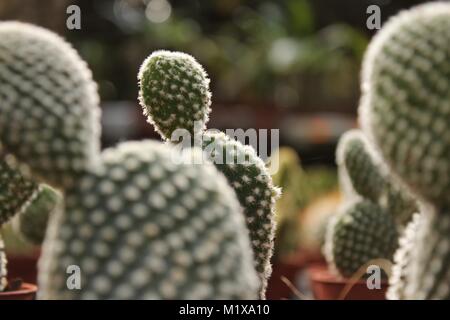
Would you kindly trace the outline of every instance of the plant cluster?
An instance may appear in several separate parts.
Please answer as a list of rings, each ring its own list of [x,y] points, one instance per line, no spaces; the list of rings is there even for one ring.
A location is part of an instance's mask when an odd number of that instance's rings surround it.
[[[63,198],[49,217],[32,212],[21,219],[22,229],[35,238],[35,228],[48,224],[39,265],[39,298],[48,299],[245,299],[256,298],[261,287],[253,261],[253,253],[242,209],[235,192],[212,164],[195,165],[175,162],[172,155],[182,158],[186,153],[194,158],[203,156],[197,148],[180,151],[171,146],[152,141],[124,142],[113,148],[100,151],[99,99],[96,85],[86,64],[72,47],[56,34],[36,26],[15,22],[1,22],[0,27],[0,88],[2,96],[0,128],[1,154],[12,168],[32,181],[44,183],[58,190]],[[81,290],[70,290],[67,286],[67,268],[74,265],[81,268]],[[54,198],[48,194],[49,188],[41,187],[42,195],[35,198],[41,208],[48,208],[42,201]],[[28,218],[36,223],[28,229]]]

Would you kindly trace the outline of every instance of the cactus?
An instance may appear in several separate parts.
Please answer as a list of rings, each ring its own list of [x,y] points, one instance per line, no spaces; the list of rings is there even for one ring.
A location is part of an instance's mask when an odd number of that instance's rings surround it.
[[[85,63],[78,59],[76,51],[49,32],[16,22],[3,22],[0,31],[0,77],[1,81],[0,92],[2,99],[0,123],[0,141],[8,151],[12,153],[22,167],[20,172],[27,176],[31,172],[34,178],[40,181],[46,181],[53,186],[64,188],[71,186],[75,177],[94,165],[97,160],[100,149],[99,137],[100,133],[98,99],[95,82],[90,81],[91,74]]]
[[[362,98],[359,112],[362,119],[363,128],[374,142],[379,153],[387,164],[392,175],[411,191],[421,202],[423,219],[417,232],[416,245],[410,261],[410,271],[404,282],[404,299],[449,299],[450,266],[450,196],[450,137],[449,133],[450,117],[450,3],[437,2],[417,6],[390,19],[372,41],[364,58],[362,77]]]
[[[48,242],[43,244],[53,246],[53,260],[46,251],[41,266],[40,282],[42,298],[74,298],[97,299],[117,298],[124,299],[158,299],[255,298],[258,282],[251,261],[251,251],[239,205],[232,191],[226,184],[225,179],[216,174],[214,167],[173,165],[168,147],[150,141],[120,144],[117,148],[104,151],[102,155],[102,167],[97,171],[86,173],[80,180],[80,186],[66,193],[66,216],[58,217],[59,231],[50,226]],[[65,269],[70,265],[79,265],[82,271],[82,292],[67,290]]]
[[[36,195],[30,202],[26,209],[19,213],[13,221],[14,229],[29,243],[37,245],[41,245],[44,239],[49,219],[51,215],[57,206],[57,204],[61,199],[61,197],[53,188],[43,184],[38,186],[38,190]]]
[[[174,130],[182,128],[188,130],[193,137],[195,122],[200,123],[199,129],[203,131],[206,127],[210,110],[211,100],[211,94],[209,90],[209,79],[203,68],[194,58],[187,54],[179,52],[161,51],[156,51],[143,62],[138,75],[140,86],[139,99],[148,120],[163,138],[169,141]]]
[[[448,129],[449,124],[450,94],[449,60],[450,48],[448,39],[450,22],[450,3],[432,3],[423,5],[402,13],[390,20],[371,43],[364,59],[363,70],[361,117],[365,129],[375,143],[383,157],[397,177],[417,195],[427,202],[437,206],[441,210],[450,208],[450,141]]]
[[[185,130],[189,133],[191,138],[189,142],[200,141],[202,147],[206,152],[207,156],[226,177],[229,183],[235,190],[244,211],[249,231],[255,259],[255,265],[260,277],[262,285],[259,295],[264,299],[268,276],[272,273],[270,261],[274,244],[273,240],[275,227],[274,210],[275,201],[279,194],[278,188],[274,187],[270,176],[263,162],[257,155],[253,148],[246,146],[222,133],[211,133],[205,130],[210,111],[211,97],[209,89],[209,79],[200,64],[191,56],[183,53],[163,51],[155,51],[142,64],[138,76],[140,88],[139,99],[145,115],[165,140],[178,142],[176,134],[178,130]]]
[[[389,287],[386,296],[389,300],[396,300],[403,299],[405,296],[404,289],[405,291],[405,282],[410,271],[410,266],[413,252],[416,250],[416,241],[417,233],[420,229],[421,217],[420,213],[416,213],[405,229],[404,232],[399,241],[399,247],[394,255],[394,263],[391,276],[389,280]]]
[[[342,276],[346,277],[350,276],[369,261],[377,258],[382,259],[392,260],[393,254],[392,248],[396,248],[399,239],[388,237],[389,244],[384,247],[384,243],[363,246],[357,241],[346,241],[347,234],[340,229],[351,230],[351,237],[371,242],[377,241],[370,233],[376,225],[385,222],[381,228],[387,232],[393,237],[398,235],[417,209],[415,201],[397,185],[391,182],[382,162],[374,151],[364,134],[359,130],[354,129],[349,131],[342,136],[337,147],[336,158],[339,170],[341,185],[345,184],[343,188],[347,195],[347,204],[338,217],[337,222],[328,226],[325,255],[333,270]],[[345,222],[346,229],[343,228],[341,222]],[[366,213],[366,217],[358,216]],[[359,219],[354,219],[357,214]],[[371,207],[373,212],[369,212]]]
[[[384,165],[375,152],[363,132],[355,129],[349,131],[342,136],[339,142],[336,154],[337,163],[341,174],[341,180],[349,181],[350,189],[358,195],[373,202],[378,204],[385,209],[388,213],[392,214],[397,223],[401,226],[405,225],[411,218],[413,213],[417,212],[417,206],[415,200],[399,186],[391,181]]]
[[[43,236],[45,233],[48,211],[46,210],[53,207],[58,198],[42,198],[42,187],[35,182],[27,178],[14,168],[14,160],[10,157],[6,157],[5,161],[0,161],[0,227],[12,219],[19,216],[29,216],[32,212],[36,219],[43,218],[43,224],[30,224],[29,221],[23,221],[22,226],[27,235],[35,235],[39,234]],[[6,265],[7,265],[3,242],[0,238],[0,292],[6,289],[7,283],[6,277],[7,271]],[[53,196],[54,191],[48,192]]]
[[[38,185],[27,179],[16,170],[15,170],[5,161],[0,161],[0,226],[8,221],[19,212],[24,209],[24,204],[26,204],[28,200],[34,197],[37,191]]]
[[[4,291],[6,289],[7,283],[7,263],[5,250],[4,243],[0,234],[0,292]]]
[[[62,191],[65,201],[59,203],[50,220],[39,264],[39,297],[46,299],[122,299],[169,298],[173,299],[256,298],[259,285],[257,274],[253,266],[252,252],[240,206],[232,189],[212,165],[201,166],[175,163],[173,156],[182,157],[181,153],[166,145],[150,141],[128,142],[99,153],[99,117],[98,95],[89,69],[71,46],[58,36],[44,29],[25,23],[0,23],[0,93],[8,92],[7,102],[0,104],[1,119],[0,128],[1,152],[15,159],[20,170]],[[66,281],[71,267],[80,266],[81,290],[69,290]],[[199,157],[198,150],[185,150]]]
[[[357,201],[346,204],[336,216],[332,217],[327,229],[325,248],[325,255],[329,264],[334,272],[344,277],[349,277],[353,275],[362,267],[372,260],[382,258],[391,259],[398,244],[398,235],[396,226],[392,216],[377,205],[368,200],[357,200]]]
[[[365,198],[377,203],[382,196],[383,191],[386,187],[387,181],[381,174],[380,164],[375,162],[376,158],[372,155],[366,138],[360,130],[354,129],[345,133],[341,137],[338,144],[336,155],[336,161],[340,170],[343,170],[345,175],[349,177],[350,184],[354,192]]]

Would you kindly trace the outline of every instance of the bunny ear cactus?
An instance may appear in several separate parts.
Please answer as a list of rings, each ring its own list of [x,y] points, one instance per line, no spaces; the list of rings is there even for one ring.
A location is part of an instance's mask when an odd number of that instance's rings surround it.
[[[251,238],[255,260],[255,265],[260,277],[262,284],[260,297],[264,298],[268,278],[271,273],[270,259],[273,254],[275,221],[274,216],[274,207],[275,201],[279,194],[279,190],[273,185],[271,177],[263,162],[257,155],[253,148],[246,146],[222,133],[212,133],[205,130],[210,111],[211,97],[209,89],[209,80],[201,65],[191,56],[183,53],[163,51],[156,51],[143,62],[138,75],[140,88],[140,101],[145,114],[161,135],[163,139],[173,141],[172,136],[177,134],[177,130],[187,130],[191,137],[190,141],[199,140],[208,157],[226,177],[230,185],[234,188],[243,208]]]
[[[182,52],[155,51],[143,62],[138,75],[140,86],[139,99],[148,120],[165,140],[171,140],[172,133],[177,129],[187,129],[193,138],[196,121],[200,125],[200,131],[205,130],[210,110],[211,100],[211,94],[209,90],[209,78],[200,64],[191,56]]]
[[[0,227],[11,219],[23,216],[28,216],[33,212],[34,219],[43,219],[43,224],[30,223],[29,219],[22,224],[24,235],[40,235],[42,238],[45,234],[47,219],[49,213],[48,209],[53,206],[57,200],[52,191],[51,198],[46,197],[42,199],[42,189],[40,185],[22,175],[18,170],[14,169],[15,163],[14,158],[7,156],[4,161],[0,161]],[[5,290],[7,283],[6,279],[7,271],[7,264],[3,241],[0,239],[0,292]]]
[[[405,281],[404,299],[450,299],[450,268],[450,139],[450,2],[436,2],[417,6],[392,18],[374,38],[364,59],[362,78],[362,102],[360,110],[364,130],[369,134],[393,175],[417,197],[423,201],[423,220],[417,232],[416,246],[411,258],[410,272]]]
[[[29,202],[25,210],[19,213],[13,221],[13,225],[17,232],[22,235],[24,239],[30,243],[37,245],[41,245],[44,239],[49,219],[51,215],[56,208],[59,201],[61,201],[61,196],[52,188],[46,185],[43,184],[39,185],[35,196]]]
[[[76,51],[57,36],[49,31],[18,22],[2,22],[0,30],[0,95],[1,99],[0,138],[0,154],[4,148],[13,154],[22,165],[26,165],[22,172],[32,172],[33,176],[62,188],[71,184],[74,177],[93,164],[95,156],[100,151],[99,138],[100,130],[98,122],[100,114],[95,82],[90,81],[91,73],[84,62],[79,59]]]
[[[449,75],[450,59],[449,31],[450,23],[450,4],[437,2],[420,6],[401,13],[387,23],[371,43],[364,59],[362,79],[362,89],[363,93],[361,109],[362,122],[366,131],[372,138],[383,157],[397,177],[417,195],[427,202],[437,206],[439,210],[448,210],[450,206],[450,138],[449,134],[450,114],[450,79]]]
[[[391,260],[398,244],[398,235],[396,226],[390,214],[385,211],[379,206],[368,200],[358,200],[348,204],[332,219],[328,225],[324,250],[326,258],[333,271],[344,277],[350,277],[355,274],[358,270],[372,260],[383,258]]]
[[[365,135],[359,130],[351,130],[344,134],[339,141],[336,157],[340,173],[340,180],[346,183],[350,202],[342,210],[333,223],[328,226],[325,251],[326,258],[333,270],[342,276],[349,277],[359,269],[371,260],[378,259],[392,260],[394,251],[398,245],[398,231],[410,220],[413,213],[417,210],[415,201],[396,185],[391,182],[381,161],[373,150]],[[379,232],[377,236],[373,236],[374,232]]]
[[[209,153],[209,157],[220,171],[224,174],[228,181],[235,191],[240,203],[244,209],[247,224],[253,249],[256,269],[260,276],[263,286],[261,289],[261,298],[265,296],[267,281],[271,274],[271,267],[270,260],[273,252],[275,227],[274,216],[274,207],[276,198],[279,196],[279,190],[274,186],[263,161],[257,155],[252,147],[243,145],[240,142],[230,138],[225,134],[221,132],[219,133],[205,133],[204,138],[205,143],[204,147],[207,149],[210,144],[214,145],[214,149]],[[228,159],[232,159],[230,163]]]
[[[348,181],[351,192],[371,201],[378,204],[394,217],[395,221],[401,226],[407,223],[411,218],[413,213],[417,212],[416,201],[397,185],[390,181],[384,165],[378,156],[362,131],[354,129],[347,132],[342,136],[339,142],[336,155],[337,162],[341,175],[341,180]]]
[[[18,23],[0,23],[0,92],[8,97],[6,103],[0,104],[0,137],[2,152],[18,161],[18,168],[54,187],[61,187],[64,201],[59,202],[50,220],[39,264],[39,297],[46,299],[143,299],[147,298],[194,299],[237,299],[256,298],[259,284],[253,264],[252,253],[241,209],[234,193],[225,180],[212,165],[199,166],[175,163],[174,158],[182,157],[181,153],[171,147],[149,141],[124,143],[115,148],[100,153],[99,146],[98,96],[89,69],[75,51],[60,37],[39,27]],[[80,290],[70,290],[67,286],[68,274],[78,269],[81,277]]]
[[[30,180],[26,179],[19,171],[15,170],[9,165],[7,161],[0,161],[0,226],[9,220],[19,212],[23,210],[24,206],[28,200],[34,197],[37,192],[38,185]]]

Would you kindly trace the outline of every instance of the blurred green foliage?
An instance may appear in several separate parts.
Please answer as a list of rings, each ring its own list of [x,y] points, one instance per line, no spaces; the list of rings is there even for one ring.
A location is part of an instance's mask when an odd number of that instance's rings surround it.
[[[165,0],[79,0],[83,15],[83,30],[67,34],[91,65],[100,84],[101,94],[105,100],[124,99],[136,99],[135,78],[139,63],[152,51],[161,48],[188,52],[195,56],[207,69],[212,79],[216,103],[248,103],[254,105],[275,105],[283,107],[341,105],[355,104],[358,94],[358,71],[362,55],[367,43],[367,36],[349,25],[338,23],[318,27],[315,19],[319,13],[314,10],[309,0],[257,1],[231,0],[197,1]]]

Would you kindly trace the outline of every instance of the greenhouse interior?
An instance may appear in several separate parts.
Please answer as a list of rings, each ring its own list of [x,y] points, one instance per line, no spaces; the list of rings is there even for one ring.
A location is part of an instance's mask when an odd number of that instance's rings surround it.
[[[450,1],[387,0],[209,0],[1,0],[0,5],[0,300],[450,300]]]

